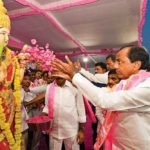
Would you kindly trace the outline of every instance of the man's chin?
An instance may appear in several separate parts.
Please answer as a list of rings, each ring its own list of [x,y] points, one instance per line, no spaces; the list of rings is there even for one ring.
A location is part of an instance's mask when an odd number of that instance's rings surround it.
[[[114,86],[110,84],[109,83],[109,87],[112,88]]]
[[[117,73],[118,78],[123,79],[124,79],[124,76],[121,74]]]

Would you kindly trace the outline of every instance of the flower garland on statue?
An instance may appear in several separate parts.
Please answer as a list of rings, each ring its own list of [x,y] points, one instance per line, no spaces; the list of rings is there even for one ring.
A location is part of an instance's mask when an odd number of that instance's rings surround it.
[[[0,127],[2,130],[2,134],[0,134],[0,137],[1,141],[5,137],[9,144],[10,150],[20,150],[21,148],[21,104],[20,87],[20,67],[18,61],[16,57],[13,57],[14,62],[15,62],[16,67],[15,69],[14,82],[14,86],[15,92],[14,90],[15,100],[15,118],[15,129],[14,136],[10,128],[11,126],[7,121],[6,123],[6,118],[3,107],[2,106],[2,98],[0,98]],[[7,48],[7,52],[9,56],[11,52],[11,51]]]

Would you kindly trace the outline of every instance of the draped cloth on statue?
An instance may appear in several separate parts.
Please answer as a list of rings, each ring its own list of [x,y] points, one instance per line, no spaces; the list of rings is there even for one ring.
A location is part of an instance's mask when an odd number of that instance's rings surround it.
[[[112,136],[114,135],[111,135],[111,128],[113,124],[114,121],[115,123],[115,120],[119,114],[119,112],[118,112],[112,111],[114,112],[107,112],[104,122],[100,128],[97,138],[97,140],[94,146],[94,150],[99,150],[103,143],[105,142],[105,150],[112,150]],[[128,79],[127,80],[125,85],[124,86],[123,81],[121,81],[116,89],[116,91],[123,90],[128,90],[135,87],[139,84],[143,82],[148,78],[150,77],[150,72],[147,72],[143,70],[142,70],[138,73],[134,75],[133,75]]]

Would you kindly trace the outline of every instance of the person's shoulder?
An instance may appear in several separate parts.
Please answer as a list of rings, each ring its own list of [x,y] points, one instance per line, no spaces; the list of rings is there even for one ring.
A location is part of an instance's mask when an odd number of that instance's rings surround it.
[[[72,87],[73,86],[72,83],[66,80],[65,85],[69,87]]]
[[[150,88],[150,77],[148,77],[144,82],[140,83],[137,87],[143,87]]]
[[[77,92],[77,88],[71,83],[72,82],[66,81],[65,85],[74,92],[76,93]]]
[[[46,87],[49,88],[53,85],[53,82],[49,84],[45,84]],[[44,85],[43,84],[43,86],[44,86]],[[56,85],[55,84],[55,86],[56,86]]]

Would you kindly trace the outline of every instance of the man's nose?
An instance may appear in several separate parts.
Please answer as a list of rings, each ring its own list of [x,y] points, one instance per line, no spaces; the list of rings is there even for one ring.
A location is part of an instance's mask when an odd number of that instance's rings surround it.
[[[114,81],[111,79],[110,78],[109,83],[112,83]]]
[[[118,67],[118,62],[115,62],[114,67],[116,70]]]

